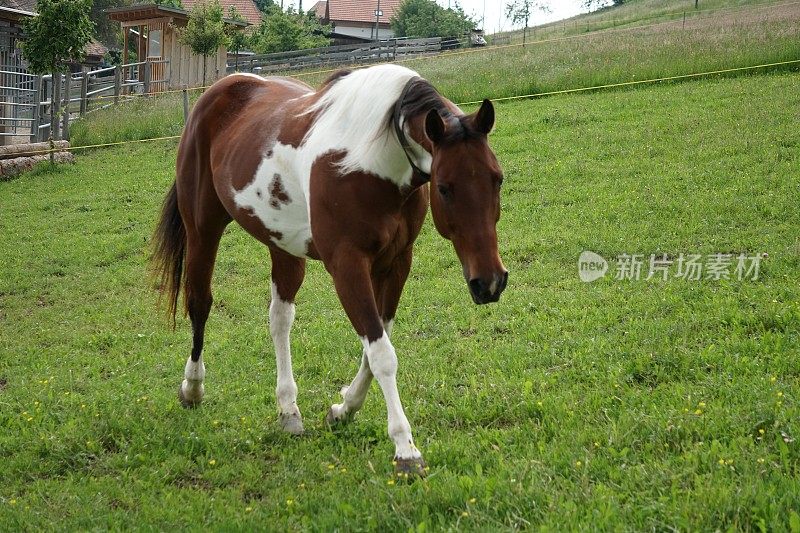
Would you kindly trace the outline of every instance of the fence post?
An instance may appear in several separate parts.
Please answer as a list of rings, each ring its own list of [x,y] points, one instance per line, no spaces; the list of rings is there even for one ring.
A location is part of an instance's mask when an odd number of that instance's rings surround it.
[[[393,47],[393,60],[395,60],[396,62],[397,56],[397,40],[395,37]]]
[[[87,97],[88,89],[88,72],[84,72],[81,81],[80,111],[80,116],[82,117],[86,114],[88,107],[88,95]]]
[[[122,70],[120,65],[116,65],[114,73],[114,104],[118,104],[120,96],[121,91],[122,79]]]
[[[189,104],[188,89],[188,85],[184,85],[183,90],[183,103],[184,123],[185,126],[187,122],[189,114]]]
[[[685,29],[686,17],[686,13],[684,10],[683,15],[683,20],[682,29],[686,30]]]
[[[61,73],[53,73],[52,78],[52,94],[50,110],[51,110],[50,138],[53,140],[59,140],[59,111],[61,99]]]
[[[34,80],[34,92],[32,114],[30,138],[31,142],[39,142],[39,128],[41,120],[42,81],[43,75],[38,75]]]
[[[143,93],[146,97],[150,93],[150,89],[152,73],[152,64],[149,60],[145,60],[143,74]]]
[[[699,0],[695,0],[695,9],[698,9]]]
[[[64,88],[64,99],[62,133],[62,138],[65,140],[69,140],[69,118],[70,111],[69,111],[71,95],[71,87],[72,83],[71,74],[68,73],[65,77]]]

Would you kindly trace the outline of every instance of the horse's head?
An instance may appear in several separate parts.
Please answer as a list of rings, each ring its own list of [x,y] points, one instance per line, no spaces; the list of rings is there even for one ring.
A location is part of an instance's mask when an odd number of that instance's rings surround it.
[[[458,256],[473,299],[477,305],[498,301],[507,283],[508,273],[499,257],[496,228],[500,215],[500,191],[504,175],[486,137],[493,127],[495,118],[494,108],[490,100],[485,100],[479,110],[472,115],[458,116],[451,114],[444,116],[435,109],[430,110],[425,118],[425,132],[432,145],[431,186],[430,196],[433,219],[438,232],[447,239],[451,240]]]

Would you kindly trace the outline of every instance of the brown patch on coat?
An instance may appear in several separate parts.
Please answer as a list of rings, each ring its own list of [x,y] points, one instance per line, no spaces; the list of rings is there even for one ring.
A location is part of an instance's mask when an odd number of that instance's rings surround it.
[[[283,186],[280,174],[275,173],[269,187],[270,197],[270,205],[273,209],[280,210],[282,205],[287,205],[291,203],[291,199]]]

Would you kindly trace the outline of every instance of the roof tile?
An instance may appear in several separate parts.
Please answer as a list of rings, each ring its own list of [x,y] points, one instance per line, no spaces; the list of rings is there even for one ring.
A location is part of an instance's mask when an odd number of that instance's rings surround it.
[[[329,4],[330,20],[338,22],[365,22],[374,23],[376,18],[375,13],[378,4],[378,0],[329,0]],[[404,0],[380,0],[380,8],[383,13],[380,21],[387,24]]]

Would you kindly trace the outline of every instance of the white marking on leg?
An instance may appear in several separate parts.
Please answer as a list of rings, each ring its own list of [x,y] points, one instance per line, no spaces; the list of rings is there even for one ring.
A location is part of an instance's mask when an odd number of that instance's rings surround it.
[[[300,417],[300,412],[296,404],[297,392],[297,387],[293,376],[289,337],[290,332],[295,316],[295,307],[293,303],[281,300],[276,285],[272,283],[270,311],[270,331],[275,349],[277,368],[277,378],[276,395],[281,415],[295,415]]]
[[[366,337],[362,338],[371,371],[378,382],[383,392],[387,406],[388,420],[388,432],[396,447],[395,458],[402,459],[416,459],[421,458],[421,453],[414,445],[410,425],[403,410],[396,382],[397,362],[396,354],[387,334],[385,332],[380,338],[373,342],[368,342]]]
[[[201,354],[197,362],[192,361],[191,357],[188,358],[185,368],[184,379],[181,385],[181,390],[184,401],[191,403],[198,403],[202,400],[204,393],[204,387],[205,369]]]
[[[331,406],[331,413],[336,421],[343,420],[352,416],[362,407],[373,378],[370,368],[366,351],[363,351],[361,365],[358,372],[349,386],[344,387],[341,392],[343,399],[343,403]]]
[[[343,420],[353,416],[362,407],[371,384],[373,377],[369,364],[366,348],[362,351],[362,358],[360,367],[356,375],[350,385],[342,388],[341,393],[344,402],[340,404],[335,404],[331,406],[331,413],[336,420]],[[384,323],[384,328],[387,334],[390,335],[395,320],[390,320]]]

